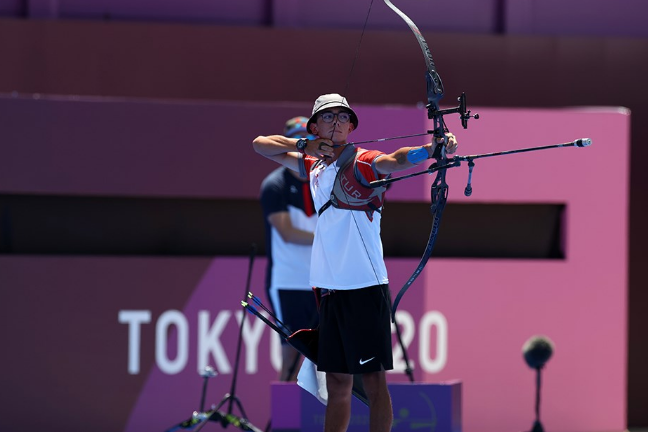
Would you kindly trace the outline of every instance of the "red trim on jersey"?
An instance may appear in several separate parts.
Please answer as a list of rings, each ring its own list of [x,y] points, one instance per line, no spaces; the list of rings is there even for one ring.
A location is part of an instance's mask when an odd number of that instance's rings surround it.
[[[315,210],[310,190],[310,186],[308,182],[307,182],[302,185],[302,191],[304,206],[304,210],[305,214],[309,217],[315,214]]]
[[[318,161],[318,159],[314,157],[305,155],[302,159],[302,160],[304,164],[306,173],[310,173],[311,170],[313,165]]]
[[[360,150],[365,150],[358,156],[357,160],[362,163],[356,164],[363,178],[369,182],[384,178],[387,176],[379,173],[379,178],[376,178],[372,165],[373,161],[379,156],[384,154],[383,152],[376,150],[367,150],[356,148],[356,153]],[[316,163],[320,160],[312,156],[304,156],[302,160],[303,160],[306,172],[309,173],[315,163]]]
[[[367,182],[371,182],[377,180],[372,164],[377,157],[384,154],[377,150],[366,150],[360,153],[357,158],[357,165],[358,170],[362,176]],[[381,179],[385,177],[385,175],[380,175]]]

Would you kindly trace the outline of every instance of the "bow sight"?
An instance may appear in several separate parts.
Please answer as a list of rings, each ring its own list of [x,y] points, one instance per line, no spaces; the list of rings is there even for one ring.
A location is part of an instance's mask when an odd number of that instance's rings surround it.
[[[430,104],[425,107],[428,108],[428,118],[432,119],[443,116],[447,114],[457,113],[460,115],[461,123],[464,129],[467,129],[468,125],[468,121],[470,118],[479,119],[480,117],[478,113],[472,114],[470,110],[467,110],[466,96],[464,92],[457,100],[459,101],[459,106],[454,108],[448,109],[443,109],[443,110],[436,108]],[[435,131],[428,131],[429,133],[433,133]]]

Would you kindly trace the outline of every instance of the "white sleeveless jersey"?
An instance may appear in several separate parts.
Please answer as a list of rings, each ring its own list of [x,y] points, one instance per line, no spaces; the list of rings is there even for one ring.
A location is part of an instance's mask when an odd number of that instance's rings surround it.
[[[388,280],[380,235],[381,214],[375,211],[371,220],[365,212],[340,209],[331,206],[319,216],[315,231],[311,257],[310,285],[317,287],[342,290],[363,288],[379,284],[387,284]],[[310,185],[316,212],[329,200],[338,169],[337,162],[331,165],[315,164],[316,158],[304,157],[305,170],[310,173]],[[365,165],[359,170],[369,183],[379,177],[372,164],[382,153],[374,151],[364,153],[357,163]]]

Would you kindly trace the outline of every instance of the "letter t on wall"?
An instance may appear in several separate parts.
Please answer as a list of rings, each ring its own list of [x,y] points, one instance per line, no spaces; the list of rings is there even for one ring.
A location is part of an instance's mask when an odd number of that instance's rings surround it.
[[[128,348],[128,372],[133,375],[138,374],[140,365],[140,346],[141,324],[147,324],[151,322],[151,312],[147,310],[126,310],[118,312],[118,323],[129,325]]]

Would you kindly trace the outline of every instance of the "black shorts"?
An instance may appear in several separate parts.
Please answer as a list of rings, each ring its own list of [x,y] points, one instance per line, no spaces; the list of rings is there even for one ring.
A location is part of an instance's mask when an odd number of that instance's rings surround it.
[[[315,296],[311,290],[307,291],[303,290],[291,290],[279,289],[278,292],[281,311],[282,321],[292,332],[303,329],[309,329],[316,328],[318,324],[318,317],[317,306]],[[282,338],[282,344],[286,343]]]
[[[367,288],[348,290],[337,290],[322,297],[320,308],[320,324],[318,354],[318,371],[357,374],[393,369],[391,335],[391,303],[388,285],[377,285]]]

